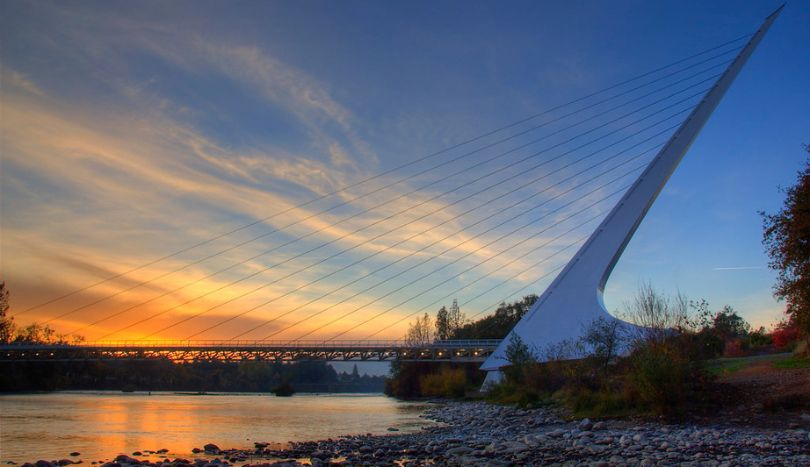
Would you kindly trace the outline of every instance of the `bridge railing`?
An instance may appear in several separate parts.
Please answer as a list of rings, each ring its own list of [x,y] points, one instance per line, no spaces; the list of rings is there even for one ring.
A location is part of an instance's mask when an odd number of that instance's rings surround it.
[[[446,349],[494,348],[500,343],[500,339],[482,339],[478,340],[445,340],[422,343],[416,343],[404,340],[145,340],[124,340],[89,342],[83,342],[75,344],[39,344],[17,343],[0,345],[0,349],[18,349],[22,348],[55,349],[72,347],[93,348],[144,348],[223,349],[227,348],[258,349],[336,349],[393,349],[397,348]]]

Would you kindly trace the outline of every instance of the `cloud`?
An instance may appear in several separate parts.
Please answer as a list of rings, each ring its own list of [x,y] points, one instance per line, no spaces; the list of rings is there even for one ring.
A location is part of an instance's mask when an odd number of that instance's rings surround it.
[[[19,89],[29,94],[39,97],[45,97],[45,92],[39,88],[36,84],[25,75],[10,68],[5,67],[0,70],[0,83],[5,86],[8,86]]]
[[[494,180],[470,181],[460,175],[424,190],[418,184],[442,176],[441,172],[402,182],[391,174],[333,197],[298,208],[302,202],[352,184],[377,171],[376,153],[357,131],[363,120],[329,93],[329,85],[278,59],[260,47],[222,41],[190,31],[114,18],[109,22],[90,21],[87,28],[73,28],[72,13],[63,11],[65,42],[53,45],[87,76],[85,94],[55,86],[40,88],[25,74],[7,72],[13,85],[0,89],[5,118],[0,119],[0,146],[3,150],[3,267],[29,305],[193,245],[260,218],[253,227],[140,270],[124,280],[103,284],[73,301],[31,314],[40,320],[156,277],[167,276],[152,287],[135,289],[55,323],[72,329],[135,305],[133,312],[101,323],[89,339],[144,317],[157,316],[143,327],[124,331],[119,337],[136,337],[202,312],[188,324],[163,335],[180,337],[242,311],[257,308],[238,320],[242,329],[300,306],[293,316],[308,316],[334,305],[325,315],[290,331],[290,338],[342,313],[352,313],[346,325],[361,322],[402,300],[415,297],[389,315],[404,314],[482,276],[481,288],[513,276],[516,284],[530,282],[554,265],[531,266],[549,249],[526,253],[557,234],[555,230],[541,232],[528,222],[549,209],[518,218],[512,224],[526,226],[511,236],[494,242],[503,232],[494,225],[531,205],[509,209],[506,200],[461,214],[491,197],[492,191],[463,201],[462,196]],[[235,143],[199,121],[210,113],[217,124],[234,116],[218,115],[215,102],[200,96],[189,102],[160,89],[161,77],[133,74],[138,64],[132,57],[142,55],[165,62],[173,72],[181,70],[192,79],[219,76],[305,128],[303,145],[257,138]],[[397,285],[425,276],[457,259],[456,263],[397,293]],[[228,324],[203,336],[226,338],[234,326]],[[97,41],[101,24],[116,31],[107,41]],[[266,333],[296,320],[286,317],[262,329]],[[447,284],[421,297],[421,290],[449,278]],[[528,175],[517,167],[500,175],[511,178]],[[546,197],[562,193],[549,178]],[[508,249],[533,233],[537,238]],[[475,221],[491,214],[492,218],[475,226]],[[211,258],[181,269],[207,255]]]
[[[716,267],[712,269],[715,271],[728,271],[749,270],[753,270],[762,269],[762,267],[760,266],[738,266],[734,267]]]

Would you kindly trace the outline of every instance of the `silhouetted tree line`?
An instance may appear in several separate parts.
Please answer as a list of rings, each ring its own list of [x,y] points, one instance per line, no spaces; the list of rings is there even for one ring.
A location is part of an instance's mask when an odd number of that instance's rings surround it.
[[[350,375],[340,374],[324,362],[307,362],[283,363],[254,361],[236,363],[218,362],[175,363],[168,360],[128,361],[100,361],[52,362],[0,362],[0,392],[68,390],[125,390],[154,391],[269,392],[287,382],[298,392],[381,392],[384,385],[384,377],[361,376],[355,379]]]

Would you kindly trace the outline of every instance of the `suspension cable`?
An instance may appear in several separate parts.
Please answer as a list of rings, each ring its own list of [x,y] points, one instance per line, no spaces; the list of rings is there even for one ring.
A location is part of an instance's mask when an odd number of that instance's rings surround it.
[[[208,238],[189,246],[90,284],[73,290],[20,311],[15,316],[56,302],[111,281],[122,277],[208,244],[225,237],[265,222],[271,219],[304,207],[359,186],[376,179],[472,143],[517,126],[570,105],[583,101],[600,94],[667,69],[690,60],[707,54],[750,37],[749,33],[718,45],[617,83],[594,92],[508,124],[401,165],[384,171],[305,202],[288,208],[269,216],[254,221]]]

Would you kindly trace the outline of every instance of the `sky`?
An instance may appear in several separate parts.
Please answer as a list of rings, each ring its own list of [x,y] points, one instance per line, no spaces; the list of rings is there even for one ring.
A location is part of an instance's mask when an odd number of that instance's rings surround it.
[[[753,32],[780,2],[586,1],[563,2],[357,1],[329,2],[7,2],[0,3],[0,274],[11,292],[12,313],[20,326],[36,321],[89,339],[401,339],[413,317],[457,300],[468,317],[481,317],[499,303],[542,291],[599,219],[638,172],[629,171],[654,153],[628,157],[667,138],[667,132],[642,143],[641,127],[695,104],[721,60],[694,69],[708,72],[663,91],[671,100],[654,100],[659,94],[624,105],[615,116],[641,107],[656,112],[650,120],[610,120],[606,111],[634,94],[562,119],[569,106],[550,114],[544,111]],[[642,282],[667,293],[707,300],[715,310],[729,304],[756,327],[779,321],[785,307],[771,296],[775,278],[761,244],[761,211],[775,212],[807,156],[810,90],[810,2],[790,2],[710,119],[629,244],[606,286],[605,301],[609,311],[620,313]],[[641,145],[622,154],[628,164],[593,179],[582,165],[564,166],[597,146],[576,146],[588,125],[571,129],[585,118],[604,123],[588,137],[607,132]],[[561,158],[538,168],[530,164],[555,153]],[[651,130],[673,128],[682,112]],[[503,154],[523,141],[528,148]],[[616,154],[621,144],[594,157]],[[491,131],[536,116],[495,134]],[[544,133],[548,139],[528,147]]]

